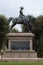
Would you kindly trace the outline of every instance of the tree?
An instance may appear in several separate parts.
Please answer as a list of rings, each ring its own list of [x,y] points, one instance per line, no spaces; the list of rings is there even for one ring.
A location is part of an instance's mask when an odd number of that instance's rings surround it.
[[[13,30],[12,28],[12,33],[16,32],[14,33],[16,33],[20,32],[18,30],[14,28]]]
[[[34,41],[33,39],[34,44],[33,42],[33,48],[37,51],[38,55],[38,57],[43,57],[43,49],[42,51],[43,47],[43,16],[38,16],[36,19],[35,25],[35,29],[33,33],[35,34]]]
[[[4,15],[0,15],[0,49],[1,49],[6,41],[6,34],[8,33],[9,29],[8,20]]]

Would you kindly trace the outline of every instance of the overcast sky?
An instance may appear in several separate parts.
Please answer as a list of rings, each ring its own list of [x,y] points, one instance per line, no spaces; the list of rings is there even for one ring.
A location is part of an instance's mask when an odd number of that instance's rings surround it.
[[[25,7],[24,8],[23,13],[26,15],[32,15],[38,17],[36,16],[43,15],[43,0],[0,0],[0,14],[3,14],[7,17],[18,17],[19,15],[19,11],[21,6]],[[19,26],[18,25],[17,28],[19,27],[19,30],[21,30]]]
[[[19,10],[20,8],[19,7],[23,6],[24,8],[23,14],[24,13],[26,15],[30,14],[34,16],[38,16],[42,14],[43,16],[43,0],[0,0],[0,14],[3,14],[8,17],[12,16],[15,17],[17,16],[18,18],[19,14]]]

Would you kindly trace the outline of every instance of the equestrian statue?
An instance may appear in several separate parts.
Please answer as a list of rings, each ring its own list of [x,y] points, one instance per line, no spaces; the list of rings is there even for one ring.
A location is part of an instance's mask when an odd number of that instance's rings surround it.
[[[17,24],[21,24],[26,25],[27,31],[27,32],[31,32],[33,25],[34,20],[35,22],[35,18],[34,17],[29,15],[25,16],[23,13],[23,9],[25,8],[21,7],[20,6],[19,17],[15,18],[11,17],[10,19],[9,17],[9,21],[12,21],[11,29],[11,31],[13,27]]]

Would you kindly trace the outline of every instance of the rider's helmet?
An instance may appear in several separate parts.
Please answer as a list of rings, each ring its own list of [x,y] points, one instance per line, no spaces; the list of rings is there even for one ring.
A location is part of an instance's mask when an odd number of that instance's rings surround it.
[[[22,7],[20,7],[20,9],[25,9]]]

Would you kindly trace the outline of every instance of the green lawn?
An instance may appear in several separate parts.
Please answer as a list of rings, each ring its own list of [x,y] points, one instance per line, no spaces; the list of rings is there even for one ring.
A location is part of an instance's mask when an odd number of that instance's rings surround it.
[[[0,65],[43,65],[43,62],[0,62]]]

